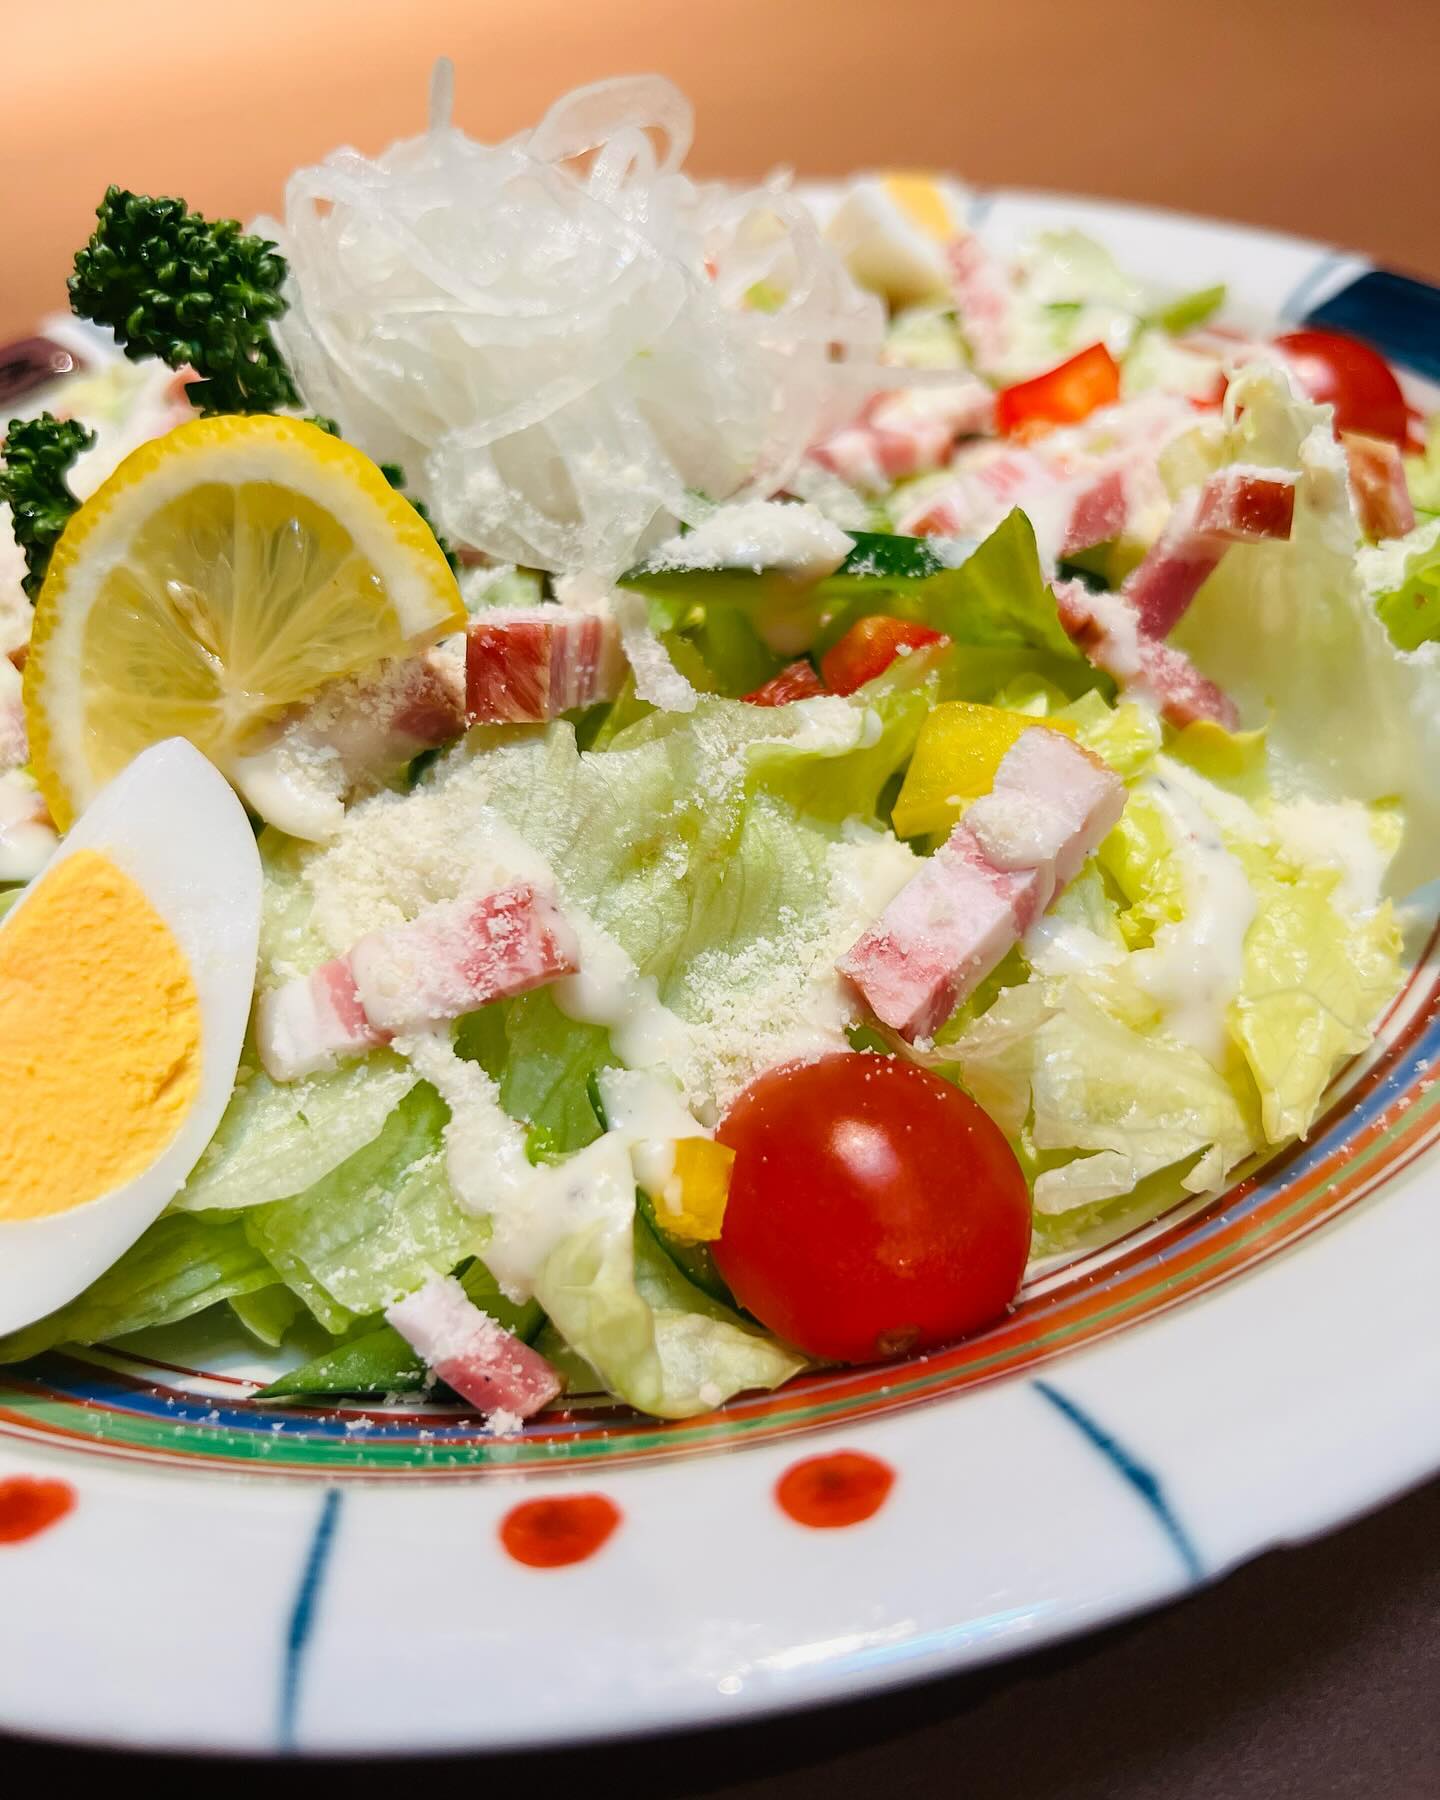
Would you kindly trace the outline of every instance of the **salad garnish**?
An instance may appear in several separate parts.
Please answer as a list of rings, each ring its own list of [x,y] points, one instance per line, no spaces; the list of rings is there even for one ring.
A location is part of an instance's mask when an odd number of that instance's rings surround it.
[[[691,111],[658,76],[596,84],[498,146],[458,129],[442,64],[425,132],[373,159],[342,150],[291,177],[282,219],[208,222],[179,200],[108,190],[38,377],[17,390],[0,480],[0,1028],[0,1362],[206,1317],[252,1346],[266,1403],[431,1392],[511,1433],[539,1412],[605,1398],[676,1419],[829,1364],[928,1353],[1002,1318],[1029,1271],[1223,1188],[1238,1166],[1308,1132],[1338,1066],[1367,1047],[1406,963],[1398,904],[1440,873],[1440,482],[1408,388],[1372,349],[1327,332],[1267,335],[1216,286],[1177,294],[1132,277],[1081,233],[1049,230],[1004,257],[970,225],[967,190],[943,178],[873,173],[827,189],[699,184],[686,171]]]

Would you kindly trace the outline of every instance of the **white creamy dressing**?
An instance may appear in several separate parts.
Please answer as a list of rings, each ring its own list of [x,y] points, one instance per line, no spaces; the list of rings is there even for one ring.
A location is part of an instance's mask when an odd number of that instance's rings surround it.
[[[648,1071],[605,1069],[597,1078],[608,1129],[628,1142],[635,1181],[654,1200],[671,1199],[670,1186],[675,1170],[675,1147],[680,1139],[711,1136],[686,1108],[674,1084],[661,1075]]]
[[[1108,940],[1082,922],[1053,914],[1043,914],[1034,920],[1022,939],[1022,950],[1026,960],[1036,973],[1047,978],[1087,973],[1098,967],[1115,966],[1125,962],[1127,955],[1125,948]]]
[[[45,818],[43,805],[31,778],[17,768],[0,775],[0,882],[11,883],[27,882],[39,873],[58,844],[58,834]]]
[[[1255,895],[1239,861],[1225,846],[1216,823],[1199,801],[1167,775],[1147,778],[1141,788],[1165,816],[1183,875],[1185,912],[1181,920],[1158,927],[1152,948],[1132,952],[1126,965],[1136,981],[1164,1010],[1168,1030],[1222,1067],[1227,1046],[1226,1011],[1242,980],[1244,940],[1258,908]]]
[[[1378,840],[1369,809],[1357,801],[1325,802],[1303,798],[1272,806],[1266,819],[1282,852],[1293,861],[1339,869],[1341,876],[1332,897],[1341,907],[1357,914],[1371,911],[1379,904],[1382,884],[1393,851]]]

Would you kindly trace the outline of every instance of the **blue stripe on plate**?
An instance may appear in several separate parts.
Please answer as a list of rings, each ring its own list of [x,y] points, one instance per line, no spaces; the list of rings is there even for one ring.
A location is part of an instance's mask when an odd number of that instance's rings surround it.
[[[1154,1472],[1139,1461],[1089,1414],[1047,1381],[1035,1381],[1032,1386],[1083,1435],[1091,1445],[1107,1459],[1115,1471],[1143,1501],[1177,1553],[1191,1582],[1200,1582],[1204,1576],[1204,1568],[1195,1546],[1170,1505],[1161,1482]]]
[[[1440,288],[1387,270],[1372,270],[1323,302],[1305,317],[1304,324],[1345,331],[1374,345],[1391,360],[1440,382]]]
[[[296,1725],[306,1653],[314,1624],[341,1505],[340,1490],[332,1488],[325,1492],[289,1618],[282,1665],[277,1736],[282,1751],[292,1751],[296,1744]]]

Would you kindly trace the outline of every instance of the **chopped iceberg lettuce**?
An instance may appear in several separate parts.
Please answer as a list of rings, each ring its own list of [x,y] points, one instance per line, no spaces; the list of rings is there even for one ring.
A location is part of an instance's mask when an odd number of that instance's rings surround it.
[[[97,1343],[152,1327],[173,1324],[215,1304],[271,1287],[276,1275],[264,1256],[250,1243],[240,1221],[174,1214],[161,1217],[101,1276],[76,1299],[56,1311],[0,1340],[0,1363],[20,1362],[58,1345]]]
[[[418,1078],[407,1064],[382,1051],[350,1067],[284,1084],[275,1082],[252,1064],[241,1065],[234,1094],[214,1136],[172,1206],[185,1211],[232,1210],[290,1198],[315,1184],[376,1137]]]
[[[1329,410],[1297,397],[1282,370],[1258,363],[1239,371],[1226,396],[1233,459],[1278,465],[1300,471],[1293,535],[1289,541],[1233,545],[1174,633],[1175,641],[1236,700],[1250,725],[1267,723],[1275,790],[1319,798],[1398,802],[1407,820],[1407,836],[1390,874],[1390,891],[1401,896],[1440,873],[1440,712],[1434,698],[1440,675],[1440,645],[1431,642],[1407,653],[1394,643],[1367,592],[1356,553],[1359,535],[1349,494],[1344,454],[1332,435]]]
[[[252,1244],[330,1332],[347,1329],[355,1316],[376,1313],[398,1297],[418,1287],[433,1273],[446,1273],[477,1247],[480,1225],[456,1206],[445,1172],[440,1140],[449,1112],[432,1088],[421,1082],[399,1104],[378,1136],[301,1194],[243,1213],[243,1229]]]

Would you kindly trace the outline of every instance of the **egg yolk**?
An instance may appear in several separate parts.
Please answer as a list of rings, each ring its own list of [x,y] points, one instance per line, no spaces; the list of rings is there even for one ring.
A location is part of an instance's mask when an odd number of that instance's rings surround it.
[[[171,1143],[198,1091],[201,1068],[200,1005],[189,964],[177,940],[135,881],[101,853],[82,849],[59,862],[0,931],[0,1222],[49,1217],[108,1194],[144,1170]]]

